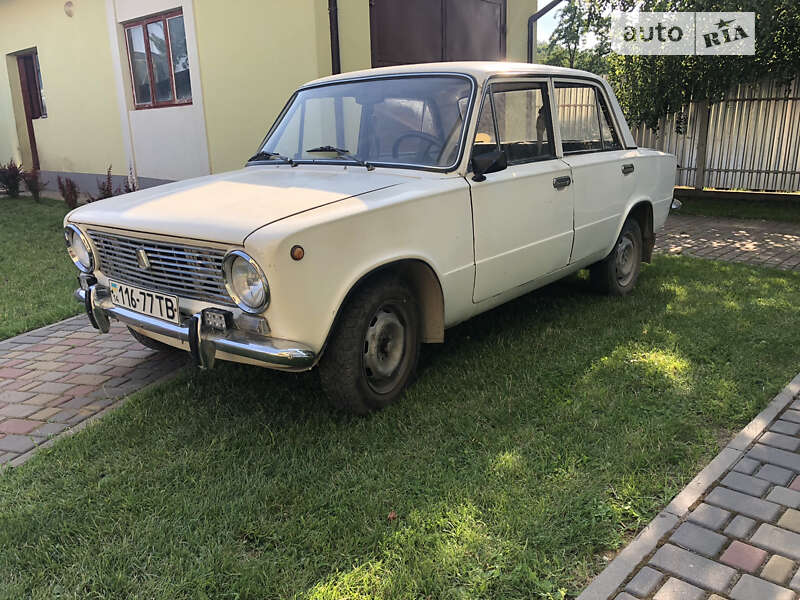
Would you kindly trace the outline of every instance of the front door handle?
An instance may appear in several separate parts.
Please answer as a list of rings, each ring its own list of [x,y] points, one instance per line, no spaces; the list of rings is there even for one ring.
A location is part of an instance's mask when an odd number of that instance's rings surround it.
[[[634,172],[635,168],[633,164],[630,163],[622,165],[622,174],[627,175],[633,172]]]
[[[570,185],[572,181],[570,176],[561,176],[553,179],[553,187],[557,189],[562,189]]]

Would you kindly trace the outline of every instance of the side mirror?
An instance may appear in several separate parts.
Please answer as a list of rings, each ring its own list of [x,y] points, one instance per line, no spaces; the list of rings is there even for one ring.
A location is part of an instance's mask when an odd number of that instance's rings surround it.
[[[481,182],[486,179],[485,174],[497,172],[507,169],[507,159],[505,153],[499,149],[489,152],[474,156],[472,158],[473,181]]]

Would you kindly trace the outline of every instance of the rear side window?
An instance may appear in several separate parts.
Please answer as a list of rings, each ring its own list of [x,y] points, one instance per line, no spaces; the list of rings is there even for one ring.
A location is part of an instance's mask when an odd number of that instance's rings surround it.
[[[558,108],[558,117],[564,155],[580,153],[618,150],[622,148],[607,105],[603,96],[598,91],[596,86],[589,84],[562,82],[554,82],[556,101]]]
[[[547,85],[543,83],[493,83],[485,100],[479,120],[472,154],[479,154],[489,149],[493,150],[499,147],[505,153],[509,164],[518,164],[555,158],[550,111],[547,93]]]

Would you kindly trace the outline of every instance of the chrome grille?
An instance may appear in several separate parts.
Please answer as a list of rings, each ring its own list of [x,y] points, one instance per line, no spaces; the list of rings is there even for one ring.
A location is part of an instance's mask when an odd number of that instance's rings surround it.
[[[225,289],[222,272],[222,262],[226,253],[222,250],[162,242],[107,233],[95,230],[87,231],[97,251],[101,271],[107,276],[129,284],[186,298],[227,305],[235,306]],[[137,252],[141,248],[147,253],[151,267],[148,271],[139,267]]]

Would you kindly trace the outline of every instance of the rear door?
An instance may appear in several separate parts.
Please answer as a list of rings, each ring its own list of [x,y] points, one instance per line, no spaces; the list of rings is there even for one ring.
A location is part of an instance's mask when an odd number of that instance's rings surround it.
[[[623,148],[617,127],[609,108],[609,103],[601,86],[588,80],[563,78],[554,78],[554,94],[564,160],[573,170],[575,236],[571,262],[576,262],[589,257],[602,259],[615,240],[619,223],[633,189],[634,165],[632,160],[624,160],[629,151]]]
[[[484,96],[472,152],[473,156],[498,149],[504,151],[509,165],[504,171],[487,174],[484,181],[475,181],[468,175],[472,196],[476,269],[473,301],[478,302],[544,276],[568,265],[573,238],[573,206],[569,166],[558,158],[558,145],[553,133],[551,116],[550,89],[547,79],[505,79],[491,84]]]

